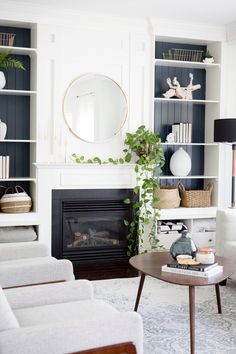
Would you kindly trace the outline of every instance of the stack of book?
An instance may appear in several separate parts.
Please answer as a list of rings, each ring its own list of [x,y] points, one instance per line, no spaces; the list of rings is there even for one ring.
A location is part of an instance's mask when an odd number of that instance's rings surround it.
[[[172,132],[174,135],[174,142],[177,143],[192,143],[192,123],[179,123],[177,124],[173,124],[172,127]]]
[[[168,221],[168,222],[161,221],[158,225],[158,233],[161,234],[177,234],[181,233],[181,232],[184,228],[184,223],[182,222],[172,222]]]
[[[178,261],[174,261],[170,263],[162,266],[162,271],[165,272],[176,273],[176,274],[192,276],[203,277],[209,277],[222,273],[223,269],[223,267],[219,265],[218,264],[217,262],[213,264],[209,264],[189,265],[182,265],[177,262]]]
[[[0,179],[8,179],[9,177],[10,158],[10,156],[4,156],[0,155]]]

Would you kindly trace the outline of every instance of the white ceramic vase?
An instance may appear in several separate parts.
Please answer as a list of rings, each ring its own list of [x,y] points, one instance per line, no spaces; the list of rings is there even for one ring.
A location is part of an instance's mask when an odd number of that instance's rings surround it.
[[[1,70],[0,72],[0,89],[3,89],[5,87],[6,83],[6,79],[4,74]]]
[[[181,147],[171,156],[170,163],[170,167],[171,173],[175,176],[187,176],[189,173],[191,169],[191,159],[188,153]]]
[[[0,140],[4,140],[6,136],[7,128],[7,127],[6,123],[5,123],[0,120]]]

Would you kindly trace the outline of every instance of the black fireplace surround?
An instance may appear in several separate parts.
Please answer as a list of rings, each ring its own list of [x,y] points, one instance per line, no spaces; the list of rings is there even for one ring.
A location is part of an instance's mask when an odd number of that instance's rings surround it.
[[[133,211],[132,204],[125,204],[123,199],[128,198],[132,201],[134,198],[133,189],[78,189],[76,190],[52,190],[52,255],[59,259],[69,259],[75,265],[95,264],[100,262],[121,261],[128,259],[127,252],[127,240],[128,228],[124,223],[124,219],[131,220],[133,217]]]

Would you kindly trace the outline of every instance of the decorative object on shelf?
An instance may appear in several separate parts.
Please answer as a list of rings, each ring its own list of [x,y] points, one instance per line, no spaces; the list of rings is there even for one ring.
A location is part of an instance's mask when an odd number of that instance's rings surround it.
[[[187,176],[191,170],[191,159],[188,153],[181,147],[171,156],[170,163],[170,169],[171,173],[175,176],[181,176],[179,177]]]
[[[197,248],[194,242],[189,235],[187,228],[186,230],[182,231],[182,233],[180,237],[174,241],[170,248],[170,252],[172,257],[175,259],[180,255],[188,255],[192,257],[195,257],[196,255]]]
[[[7,128],[6,122],[5,124],[0,118],[0,140],[4,140],[6,136]]]
[[[188,100],[192,100],[192,92],[201,88],[201,85],[199,84],[193,85],[193,75],[194,74],[190,73],[189,74],[190,81],[188,86],[186,87],[181,87],[179,81],[178,83],[177,77],[174,77],[173,81],[171,83],[171,78],[168,77],[166,81],[170,89],[166,91],[163,95],[165,98],[169,98],[176,97],[182,99]]]
[[[207,186],[205,190],[185,190],[184,184],[180,183],[178,185],[179,189],[181,198],[181,206],[186,207],[191,207],[195,208],[200,207],[210,207],[211,205],[211,196],[213,188],[213,184],[211,181]]]
[[[236,203],[235,195],[236,169],[236,118],[228,118],[226,119],[216,119],[214,122],[214,141],[217,142],[223,142],[232,143],[232,179],[231,198],[231,207],[235,209]]]
[[[163,209],[178,208],[180,205],[180,199],[179,190],[177,186],[173,187],[174,186],[162,186],[159,188],[155,189],[154,194],[154,195],[158,200],[159,201],[154,203],[154,207],[160,207],[158,208]]]
[[[23,64],[20,60],[9,57],[10,54],[10,50],[6,49],[8,50],[1,51],[0,54],[0,68],[7,70],[10,68],[25,70],[25,68]],[[0,73],[0,89],[2,89],[5,87],[6,81],[4,73],[1,70]]]
[[[31,198],[25,191],[22,187],[17,185],[16,187],[15,185],[15,194],[13,187],[10,187],[6,189],[4,195],[1,197],[0,202],[0,207],[2,212],[7,213],[26,213],[30,211],[32,206],[32,203]]]
[[[211,64],[214,63],[214,59],[209,50],[208,49],[206,53],[204,53],[203,59],[204,57],[203,62],[207,64]]]
[[[0,32],[0,45],[3,46],[13,46],[15,37],[15,34],[13,33],[4,33]]]
[[[174,142],[177,143],[192,143],[192,123],[184,123],[180,122],[182,123],[176,123],[172,125],[172,132],[174,135]]]
[[[186,61],[200,62],[202,61],[203,51],[201,50],[184,49],[172,48],[167,53],[163,53],[163,59],[169,60]]]
[[[212,248],[199,248],[196,255],[196,260],[202,264],[213,264],[215,261],[215,256],[213,252]]]
[[[153,251],[158,249],[159,243],[157,232],[157,220],[159,217],[159,208],[158,204],[159,199],[155,195],[155,190],[159,188],[159,174],[164,163],[164,155],[162,147],[160,144],[161,140],[159,137],[158,132],[149,131],[143,124],[133,133],[127,133],[125,141],[126,148],[123,150],[125,154],[125,161],[130,162],[134,153],[139,158],[135,160],[136,185],[134,188],[134,192],[140,196],[139,200],[133,204],[134,212],[133,220],[129,223],[125,220],[125,224],[129,227],[128,241],[130,245],[130,255],[137,254],[139,250],[138,247],[144,243],[145,227],[150,225],[150,231],[148,235],[150,249],[144,251]],[[124,202],[129,203],[131,202],[128,198]],[[139,242],[136,242],[135,236],[136,234]]]
[[[166,141],[169,143],[174,143],[175,141],[175,136],[173,132],[171,133],[169,133],[166,138]]]

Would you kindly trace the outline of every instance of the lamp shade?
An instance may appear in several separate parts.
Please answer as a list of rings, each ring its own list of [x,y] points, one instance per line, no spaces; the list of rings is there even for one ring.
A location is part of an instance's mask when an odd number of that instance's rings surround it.
[[[236,142],[236,118],[228,118],[226,119],[216,119],[214,122],[214,141],[217,142]]]

